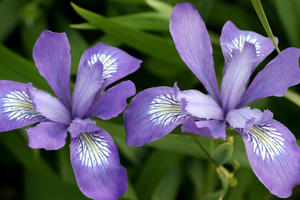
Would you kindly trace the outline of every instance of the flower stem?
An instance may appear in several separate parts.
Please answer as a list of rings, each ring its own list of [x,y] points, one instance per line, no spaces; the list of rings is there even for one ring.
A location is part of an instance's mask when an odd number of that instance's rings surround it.
[[[209,153],[198,140],[195,136],[192,136],[192,137],[195,142],[200,148],[211,162],[217,167],[218,167],[218,164],[217,163]]]

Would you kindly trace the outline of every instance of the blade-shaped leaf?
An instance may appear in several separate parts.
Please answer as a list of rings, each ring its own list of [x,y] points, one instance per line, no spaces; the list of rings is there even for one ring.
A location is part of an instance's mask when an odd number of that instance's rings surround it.
[[[150,200],[152,196],[152,195],[165,176],[167,176],[171,169],[182,160],[183,157],[177,154],[164,151],[156,150],[150,155],[143,165],[136,184],[136,191],[137,191],[140,198],[144,200]]]
[[[37,69],[32,62],[28,61],[22,57],[0,44],[0,80],[4,79],[5,80],[12,80],[26,83],[27,82],[32,82],[34,86],[38,87],[39,89],[43,89],[51,92],[50,88],[44,79],[40,76],[38,71]]]
[[[128,27],[115,22],[100,15],[87,10],[80,7],[72,3],[71,5],[78,14],[85,19],[91,24],[95,26],[100,29],[106,33],[111,35],[117,39],[122,41],[127,45],[148,55],[152,56],[158,59],[166,61],[174,64],[174,68],[180,66],[178,63],[183,64],[179,57],[177,52],[171,40],[167,39],[147,33],[134,29]]]

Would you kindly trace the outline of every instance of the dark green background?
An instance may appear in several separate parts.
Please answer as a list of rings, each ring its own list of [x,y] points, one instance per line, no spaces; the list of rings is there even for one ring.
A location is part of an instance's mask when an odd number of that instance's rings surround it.
[[[172,42],[168,29],[168,19],[172,7],[181,0],[161,0],[171,6],[158,5],[158,10],[153,9],[145,0],[73,0],[75,4],[87,10],[77,9],[77,14],[67,0],[0,0],[0,79],[31,82],[38,88],[50,91],[46,82],[38,73],[32,59],[32,47],[42,30],[47,29],[58,32],[66,32],[71,45],[72,63],[72,82],[75,80],[78,62],[83,51],[99,41],[117,46],[144,61],[140,69],[123,80],[130,79],[135,83],[138,91],[151,87],[163,85],[171,87],[176,80],[181,89],[203,89],[203,87],[180,59]],[[276,199],[257,179],[250,168],[240,136],[230,129],[229,134],[234,137],[234,153],[225,166],[232,173],[232,164],[236,159],[241,167],[234,173],[238,183],[236,187],[228,187],[226,182],[220,180],[213,164],[208,160],[189,134],[182,134],[179,128],[163,139],[139,148],[125,146],[125,132],[122,126],[122,116],[109,121],[97,121],[98,125],[107,130],[113,137],[119,148],[122,164],[127,168],[129,188],[123,199],[142,200],[172,200],[217,199],[226,191],[225,200],[263,200]],[[69,145],[58,151],[33,150],[27,147],[27,137],[23,129],[0,134],[0,200],[73,200],[86,199],[81,193],[76,185],[69,159]],[[208,28],[214,49],[215,68],[220,82],[223,63],[223,59],[218,40],[224,23],[229,19],[241,29],[251,30],[266,35],[264,30],[253,8],[250,0],[193,0],[192,2],[198,9]],[[273,32],[279,39],[279,48],[283,49],[291,46],[300,47],[300,0],[264,0],[262,3]],[[300,127],[299,106],[285,98],[272,97],[254,102],[252,106],[272,110],[276,119],[284,123],[300,140]],[[220,142],[197,136],[197,140],[211,153]],[[292,199],[300,199],[300,185],[294,189]],[[274,51],[259,68],[260,69],[278,53]],[[299,93],[299,86],[294,86],[291,91]]]

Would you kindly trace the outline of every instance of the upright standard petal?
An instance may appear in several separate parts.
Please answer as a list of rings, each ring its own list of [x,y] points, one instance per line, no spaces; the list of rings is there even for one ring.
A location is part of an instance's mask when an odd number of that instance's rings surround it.
[[[195,90],[187,90],[183,91],[178,91],[177,98],[182,104],[181,108],[182,112],[188,115],[191,115],[195,117],[206,119],[212,119],[223,120],[224,118],[223,110],[222,109],[213,98],[209,95],[203,94],[202,92]]]
[[[128,109],[124,113],[124,124],[127,136],[126,137],[126,144],[134,146],[140,146],[144,144],[161,138],[169,133],[177,126],[185,121],[187,115],[182,114],[181,110],[181,106],[180,102],[176,98],[176,89],[169,87],[156,87],[147,89],[137,94],[132,100]]]
[[[226,137],[226,132],[225,130],[226,126],[224,122],[223,121],[215,120],[198,120],[191,118],[189,118],[182,126],[182,132],[187,132],[194,133],[201,136],[215,138],[224,140]]]
[[[286,198],[291,195],[293,187],[300,184],[300,150],[296,143],[296,140],[293,134],[284,126],[280,123],[274,120],[270,120],[270,121],[254,125],[248,132],[242,130],[240,131],[243,137],[249,161],[253,171],[259,179],[270,191],[272,193],[282,198]]]
[[[242,100],[239,106],[241,107],[246,105],[256,100],[264,97],[273,96],[283,96],[286,92],[289,87],[296,85],[300,82],[300,71],[299,67],[300,49],[294,48],[289,48],[280,52],[278,56],[277,56],[262,70],[256,76],[243,96]]]
[[[43,116],[52,121],[67,125],[71,122],[71,116],[69,111],[57,98],[53,97],[49,94],[48,93],[41,90],[36,89],[32,87],[29,90],[32,101],[36,111],[42,114]]]
[[[26,129],[26,131],[28,135],[29,141],[28,146],[34,149],[38,149],[43,148],[47,150],[56,150],[61,148],[65,145],[67,134],[67,127],[64,125],[59,123],[47,121],[48,122],[43,122],[39,124],[32,128]]]
[[[231,21],[227,21],[225,25],[223,27],[221,35],[220,40],[221,45],[223,54],[225,58],[224,74],[225,74],[228,66],[227,63],[232,59],[235,50],[240,50],[238,51],[242,52],[246,41],[247,42],[252,44],[255,46],[257,58],[258,58],[256,64],[257,65],[275,49],[273,44],[271,40],[267,37],[265,37],[261,35],[251,31],[246,31],[238,29]],[[275,38],[277,43],[277,38]]]
[[[118,80],[135,71],[139,68],[142,61],[135,58],[123,51],[115,47],[107,45],[103,43],[99,43],[85,51],[81,59],[80,63],[87,62],[91,65],[99,61],[102,63],[103,67],[102,81],[103,81],[102,85],[102,89],[113,82]]]
[[[70,90],[70,75],[71,59],[69,42],[65,33],[55,33],[47,30],[42,32],[42,33],[36,42],[33,49],[33,57],[36,65],[40,73],[47,81],[60,100],[68,108],[70,108],[71,99]]]
[[[100,95],[99,90],[101,86],[102,80],[101,82],[102,77],[103,69],[102,63],[98,62],[91,64],[86,61],[85,62],[81,62],[78,70],[76,82],[75,87],[73,94],[72,103],[73,113],[73,117],[80,117],[80,118],[84,117],[89,109],[93,103],[96,96]]]
[[[71,138],[71,159],[72,165],[79,188],[89,198],[97,200],[116,200],[125,193],[127,186],[127,177],[125,168],[121,166],[118,153],[117,148],[109,134],[102,129],[98,128],[92,132],[88,132],[89,130],[84,130],[84,128],[79,128],[82,132],[75,138]]]
[[[107,120],[117,116],[118,115],[126,108],[127,104],[126,100],[128,99],[126,98],[133,96],[135,93],[135,85],[130,81],[124,81],[104,92],[104,94],[100,96],[99,100],[90,108],[87,114],[88,117],[92,117],[96,116],[104,120]]]
[[[29,84],[18,83],[18,82],[2,80],[0,83],[0,122],[1,120],[0,127],[0,132],[12,130],[20,128],[24,126],[32,124],[40,121],[44,119],[42,115],[35,111],[31,98],[28,91],[28,87],[32,86]]]
[[[220,98],[218,85],[215,74],[212,53],[212,47],[209,38],[209,36],[204,23],[201,18],[197,10],[189,3],[183,3],[175,5],[173,11],[170,22],[170,32],[174,41],[176,48],[180,55],[182,59],[202,83],[213,98],[220,103]]]
[[[223,78],[221,86],[221,92],[222,102],[223,108],[226,112],[236,107],[239,103],[246,88],[249,81],[251,75],[255,66],[256,59],[255,46],[247,42],[246,42],[242,51],[236,50],[232,53],[234,53],[233,57],[229,63],[228,68]]]

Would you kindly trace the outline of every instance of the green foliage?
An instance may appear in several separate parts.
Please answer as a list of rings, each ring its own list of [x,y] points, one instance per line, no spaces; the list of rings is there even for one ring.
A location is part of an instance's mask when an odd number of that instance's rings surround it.
[[[56,31],[67,33],[71,45],[72,63],[71,74],[74,81],[81,54],[87,48],[100,41],[119,47],[144,61],[140,70],[127,78],[135,83],[138,91],[155,86],[164,85],[171,86],[176,80],[182,89],[200,88],[200,83],[181,60],[176,50],[168,30],[170,16],[173,6],[182,0],[125,0],[75,1],[70,5],[68,1],[25,0],[0,0],[0,79],[24,82],[32,82],[35,87],[51,92],[50,88],[44,79],[39,74],[32,60],[32,48],[41,31],[46,28]],[[251,170],[242,139],[236,131],[227,129],[228,136],[234,137],[234,143],[219,141],[212,142],[212,139],[199,136],[194,136],[220,166],[215,166],[206,156],[190,134],[182,133],[180,129],[176,129],[164,138],[140,147],[130,147],[125,144],[125,132],[121,119],[117,118],[109,121],[96,120],[98,125],[110,133],[118,147],[122,163],[128,171],[128,190],[121,200],[172,200],[179,199],[190,200],[199,199],[204,200],[275,199],[257,179]],[[0,173],[0,199],[7,200],[14,199],[37,200],[87,199],[80,191],[76,183],[69,156],[69,144],[57,151],[32,150],[27,145],[27,136],[22,129],[0,134],[0,163],[7,171]],[[264,34],[261,23],[269,36],[273,38],[272,29],[279,37],[281,50],[290,46],[300,47],[299,29],[300,31],[299,14],[300,4],[298,0],[288,0],[264,1],[262,6],[259,0],[252,0],[255,10],[251,6],[250,0],[236,0],[234,4],[226,0],[190,0],[199,10],[206,23],[213,47],[215,66],[219,81],[222,77],[223,58],[219,43],[219,36],[223,25],[227,20],[231,20],[240,27]],[[299,88],[294,87],[292,91],[288,91],[285,97],[292,102],[275,98],[257,101],[252,104],[262,109],[274,108],[274,114],[283,120],[299,139],[299,117],[292,117],[298,112],[300,104]],[[299,186],[294,190],[295,196],[290,199],[299,199]],[[14,196],[8,196],[10,186],[15,190]],[[17,177],[14,172],[16,168],[23,176]],[[277,101],[282,101],[280,107]]]

